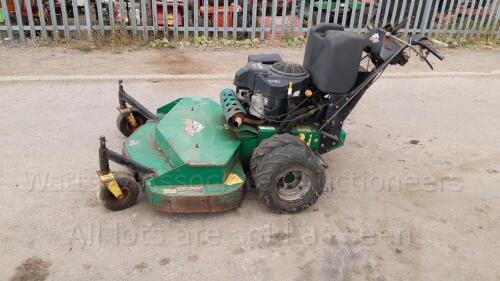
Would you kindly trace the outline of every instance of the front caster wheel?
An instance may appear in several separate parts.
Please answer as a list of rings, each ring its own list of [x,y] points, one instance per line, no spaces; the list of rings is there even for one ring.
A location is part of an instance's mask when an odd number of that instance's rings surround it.
[[[313,153],[308,146],[303,143],[300,145],[289,145],[277,147],[262,158],[256,169],[255,178],[257,193],[272,210],[279,213],[293,213],[301,211],[314,204],[323,192],[325,183],[325,171],[318,156]]]
[[[126,137],[130,136],[131,134],[147,121],[147,118],[139,112],[135,110],[131,110],[130,112],[123,112],[118,115],[116,123],[117,125],[118,130]]]
[[[114,211],[122,210],[130,207],[134,205],[137,199],[139,192],[139,185],[132,176],[125,173],[114,173],[114,177],[118,184],[122,192],[122,196],[120,198],[116,198],[101,181],[99,188],[99,198],[107,209]]]

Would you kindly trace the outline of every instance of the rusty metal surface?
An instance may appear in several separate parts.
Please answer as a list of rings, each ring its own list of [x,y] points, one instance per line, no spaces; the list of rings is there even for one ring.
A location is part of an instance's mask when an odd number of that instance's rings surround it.
[[[226,211],[240,207],[244,192],[244,186],[230,194],[207,196],[174,196],[164,195],[164,206],[152,205],[152,208],[156,211],[170,213],[200,213],[221,212]],[[229,196],[237,200],[227,200],[228,195]]]

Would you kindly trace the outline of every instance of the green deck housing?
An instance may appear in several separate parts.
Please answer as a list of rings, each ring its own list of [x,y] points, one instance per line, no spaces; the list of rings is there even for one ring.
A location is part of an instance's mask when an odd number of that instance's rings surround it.
[[[245,171],[248,166],[253,151],[261,141],[277,133],[277,128],[270,126],[255,126],[243,125],[235,130],[228,125],[222,106],[207,98],[181,98],[156,110],[161,121],[155,122],[148,121],[131,135],[124,143],[123,148],[124,154],[139,163],[154,170],[156,176],[143,179],[147,199],[154,209],[159,211],[187,213],[198,212],[214,212],[228,210],[239,206],[243,195],[245,177]],[[318,148],[320,141],[320,134],[308,127],[294,129],[291,133],[298,136],[314,150]],[[345,138],[345,133],[341,134],[341,146]]]

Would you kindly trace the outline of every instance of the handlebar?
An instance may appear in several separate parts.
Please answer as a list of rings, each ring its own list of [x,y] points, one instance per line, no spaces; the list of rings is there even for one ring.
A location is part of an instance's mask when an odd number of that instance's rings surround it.
[[[431,53],[437,58],[442,61],[445,57],[429,44],[426,42],[428,42],[428,38],[422,35],[417,34],[410,36],[410,44],[412,45],[416,45],[421,47],[430,53]]]

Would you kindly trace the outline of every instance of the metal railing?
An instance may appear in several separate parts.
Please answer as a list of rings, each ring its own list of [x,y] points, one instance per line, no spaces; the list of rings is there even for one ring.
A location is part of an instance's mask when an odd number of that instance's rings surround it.
[[[322,22],[331,22],[343,25],[347,30],[364,31],[368,22],[377,26],[394,25],[404,18],[408,19],[402,31],[410,33],[445,34],[452,36],[474,36],[486,34],[500,38],[500,0],[231,0],[0,0],[0,38],[18,40],[23,43],[29,38],[56,39],[82,39],[97,36],[105,38],[121,33],[146,40],[153,38],[166,38],[175,40],[196,36],[219,37],[237,39],[247,38],[254,39],[280,39],[293,36],[298,37],[306,36],[311,27]]]

